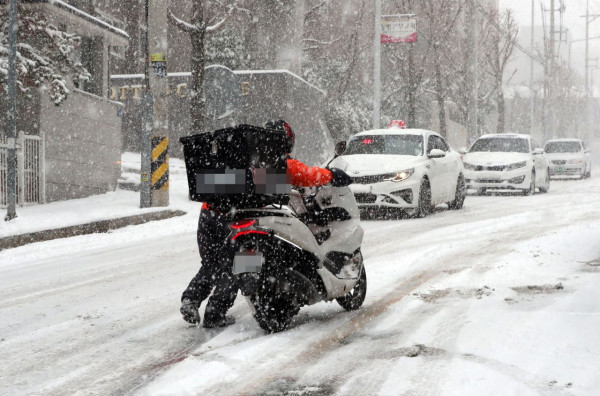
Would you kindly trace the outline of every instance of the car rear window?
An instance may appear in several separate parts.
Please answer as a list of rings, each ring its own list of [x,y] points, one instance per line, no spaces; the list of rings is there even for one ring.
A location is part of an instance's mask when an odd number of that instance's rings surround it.
[[[480,138],[474,143],[469,152],[518,152],[527,153],[530,151],[527,139],[523,138]]]
[[[581,146],[579,142],[573,141],[571,142],[548,142],[545,146],[545,151],[548,153],[573,153],[581,151]]]
[[[403,155],[418,156],[423,155],[423,139],[421,135],[410,135],[366,135],[356,136],[350,139],[348,146],[343,155],[370,154]]]

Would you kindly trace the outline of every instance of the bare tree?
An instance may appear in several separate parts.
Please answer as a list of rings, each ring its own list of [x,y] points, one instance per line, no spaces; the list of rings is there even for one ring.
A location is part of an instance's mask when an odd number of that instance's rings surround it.
[[[203,131],[205,111],[205,101],[203,89],[204,79],[204,70],[206,65],[205,40],[207,35],[218,31],[223,28],[236,11],[240,11],[239,6],[243,0],[231,0],[226,4],[217,0],[211,2],[197,0],[193,2],[192,16],[189,23],[175,16],[173,12],[169,11],[169,21],[183,31],[190,35],[191,43],[191,86],[189,87],[190,97],[190,115],[192,123],[192,133],[199,133]]]
[[[440,126],[440,134],[445,137],[447,136],[446,112],[445,101],[449,94],[449,84],[452,80],[451,75],[451,69],[445,66],[444,59],[449,57],[450,43],[453,37],[457,37],[456,28],[457,22],[463,8],[461,4],[453,0],[423,0],[421,5],[423,13],[428,22],[429,29],[428,36],[431,43],[431,49],[432,53],[431,60],[432,64],[433,90],[438,106],[438,114]],[[459,61],[464,62],[464,58]],[[455,52],[452,56],[456,56]]]
[[[326,91],[325,122],[335,139],[343,139],[353,133],[366,129],[370,123],[369,108],[369,93],[362,82],[362,67],[364,63],[364,53],[370,48],[371,40],[363,41],[365,31],[371,26],[365,26],[369,0],[359,0],[352,4],[353,11],[343,27],[331,23],[337,15],[328,14],[329,0],[307,0],[304,18],[302,75],[310,82]]]
[[[487,45],[484,51],[486,63],[485,71],[492,78],[493,84],[493,89],[496,93],[496,100],[498,116],[496,133],[503,133],[505,130],[505,102],[503,84],[503,79],[506,68],[509,62],[514,49],[518,33],[518,27],[515,21],[511,10],[507,10],[501,13],[493,11],[489,16],[491,23],[496,25],[486,31],[488,36],[485,41]]]
[[[383,73],[385,79],[384,90],[384,95],[382,102],[384,109],[403,109],[406,113],[407,126],[411,128],[417,127],[418,104],[424,99],[424,83],[427,76],[429,60],[431,56],[432,42],[428,37],[429,25],[427,18],[419,18],[419,37],[417,43],[408,43],[387,45],[382,48],[383,55],[385,62],[389,62],[390,67],[388,71]],[[405,14],[417,13],[419,6],[415,0],[400,0],[393,3],[394,8]]]

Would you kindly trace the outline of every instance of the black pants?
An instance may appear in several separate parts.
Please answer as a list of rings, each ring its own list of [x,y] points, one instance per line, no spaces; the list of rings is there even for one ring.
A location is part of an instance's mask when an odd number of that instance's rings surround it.
[[[201,267],[182,295],[182,300],[188,298],[198,306],[209,296],[214,287],[214,291],[208,301],[205,311],[204,321],[218,320],[223,317],[228,310],[233,304],[237,295],[238,288],[232,273],[233,252],[228,243],[227,238],[230,232],[226,218],[215,211],[207,210],[202,210],[200,214],[197,235],[199,250],[202,261]]]

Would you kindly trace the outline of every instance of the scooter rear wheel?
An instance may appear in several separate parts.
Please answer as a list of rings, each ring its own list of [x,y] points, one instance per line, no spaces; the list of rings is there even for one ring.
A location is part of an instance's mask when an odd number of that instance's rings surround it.
[[[255,295],[250,298],[255,309],[255,318],[261,328],[270,333],[278,332],[287,329],[292,319],[299,311],[301,308],[283,296],[275,296],[270,293],[261,293],[261,295]]]
[[[366,296],[367,286],[367,281],[366,272],[364,266],[363,266],[359,280],[346,296],[342,297],[336,298],[336,300],[345,310],[350,311],[355,310],[361,307],[363,303]]]

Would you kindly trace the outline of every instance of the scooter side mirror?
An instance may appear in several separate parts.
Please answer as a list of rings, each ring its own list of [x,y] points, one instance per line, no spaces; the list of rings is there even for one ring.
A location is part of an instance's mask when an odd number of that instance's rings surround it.
[[[334,153],[336,156],[340,156],[341,155],[345,152],[347,145],[345,141],[339,141],[335,146]]]

